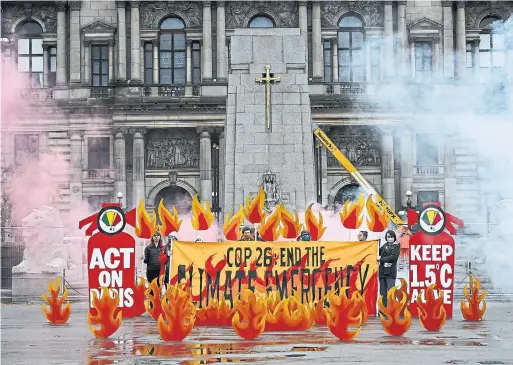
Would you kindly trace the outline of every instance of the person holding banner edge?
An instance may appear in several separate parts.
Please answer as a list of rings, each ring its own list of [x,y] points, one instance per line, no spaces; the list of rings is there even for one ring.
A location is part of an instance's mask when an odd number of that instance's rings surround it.
[[[151,283],[154,279],[158,279],[163,267],[161,261],[162,243],[162,239],[159,231],[157,231],[152,237],[149,244],[144,251],[144,262],[147,266],[146,271],[146,276],[149,283]]]
[[[385,234],[386,243],[379,248],[379,255],[377,259],[379,263],[379,279],[380,293],[384,306],[387,306],[387,294],[390,289],[395,286],[397,274],[397,262],[399,257],[400,249],[395,232],[390,230]]]

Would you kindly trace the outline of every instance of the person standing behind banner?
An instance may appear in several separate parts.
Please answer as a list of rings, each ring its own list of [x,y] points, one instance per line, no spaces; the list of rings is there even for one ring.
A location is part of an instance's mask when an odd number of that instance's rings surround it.
[[[395,286],[395,283],[397,275],[397,263],[399,256],[400,248],[394,231],[388,230],[385,236],[386,243],[379,248],[379,255],[377,259],[379,263],[379,275],[380,293],[384,305],[387,306],[387,294],[390,289]]]
[[[360,231],[357,236],[358,240],[358,241],[362,242],[367,240],[368,236],[368,232],[366,231]]]
[[[146,273],[148,282],[151,283],[155,278],[159,279],[159,275],[161,271],[162,265],[160,260],[160,256],[162,247],[162,241],[160,233],[157,231],[153,236],[149,244],[144,251],[144,262],[147,266]]]
[[[248,227],[246,226],[242,228],[242,236],[239,241],[254,241],[251,234],[251,229]]]
[[[297,241],[311,241],[310,231],[304,230],[299,234],[301,235],[297,237]]]

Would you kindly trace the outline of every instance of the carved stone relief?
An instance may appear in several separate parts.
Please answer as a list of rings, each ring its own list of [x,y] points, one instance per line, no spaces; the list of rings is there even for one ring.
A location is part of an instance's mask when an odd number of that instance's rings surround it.
[[[226,15],[226,28],[242,28],[246,27],[246,23],[251,15],[259,13],[268,14],[274,18],[277,27],[293,28],[299,26],[298,19],[298,10],[295,2],[283,2],[277,1],[273,2],[255,1],[250,1],[246,2],[227,2],[225,7]]]
[[[140,9],[141,22],[144,28],[158,28],[159,24],[159,21],[167,15],[177,15],[182,17],[186,24],[186,27],[191,28],[197,28],[201,27],[202,19],[202,3],[200,2],[185,1],[181,2],[172,1],[160,2],[141,2]]]
[[[269,171],[261,176],[259,184],[263,189],[266,195],[264,204],[264,208],[269,211],[282,201],[281,196],[281,190],[279,185],[278,178],[276,174]]]
[[[465,9],[466,29],[475,29],[479,28],[480,23],[482,19],[486,16],[496,16],[506,20],[513,14],[513,5],[507,2],[492,3],[488,1],[467,1],[465,4]]]
[[[12,26],[13,26],[15,21],[16,21],[20,18],[25,16],[24,8],[22,4],[9,4],[7,5],[4,1],[2,8],[2,12],[1,16],[2,16],[1,22],[2,28],[2,34],[7,34],[11,33]]]
[[[367,128],[355,128],[332,128],[331,134],[331,138],[335,144],[348,159],[357,167],[366,166],[381,166],[380,149],[380,136]],[[340,163],[330,154],[328,154],[328,167],[339,167]]]
[[[146,145],[146,168],[151,169],[191,168],[195,168],[199,167],[199,140],[197,134],[192,132],[154,130],[148,132]]]
[[[339,17],[348,12],[353,11],[359,14],[363,17],[365,23],[364,26],[369,27],[378,27],[383,26],[383,3],[375,1],[364,1],[334,2],[329,1],[321,3],[321,21],[323,27],[334,28],[338,28]]]
[[[33,14],[40,19],[45,23],[46,31],[49,33],[57,33],[57,14],[55,6],[52,4],[41,4],[35,3],[33,6]]]
[[[42,4],[34,3],[30,8],[26,8],[23,4],[18,4],[6,3],[2,8],[2,34],[10,34],[13,26],[18,21],[22,18],[30,19],[31,15],[43,21],[47,33],[55,33],[57,26],[57,19],[55,5],[53,4]]]

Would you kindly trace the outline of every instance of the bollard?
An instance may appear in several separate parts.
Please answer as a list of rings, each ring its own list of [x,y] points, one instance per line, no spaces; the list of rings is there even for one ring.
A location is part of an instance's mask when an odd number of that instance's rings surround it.
[[[60,294],[62,295],[64,294],[65,280],[65,273],[66,269],[63,269],[62,278],[62,280],[60,290]]]

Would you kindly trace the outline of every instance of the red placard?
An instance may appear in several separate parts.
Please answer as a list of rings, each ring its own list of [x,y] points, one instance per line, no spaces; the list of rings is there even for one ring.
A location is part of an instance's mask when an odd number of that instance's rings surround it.
[[[447,314],[447,318],[452,318],[453,311],[454,281],[455,257],[455,242],[451,235],[445,232],[440,233],[434,236],[426,234],[422,232],[416,232],[410,239],[410,265],[409,276],[410,310],[412,315],[418,318],[417,301],[418,294],[424,299],[424,292],[430,285],[435,284],[437,289],[443,290],[444,306]]]

